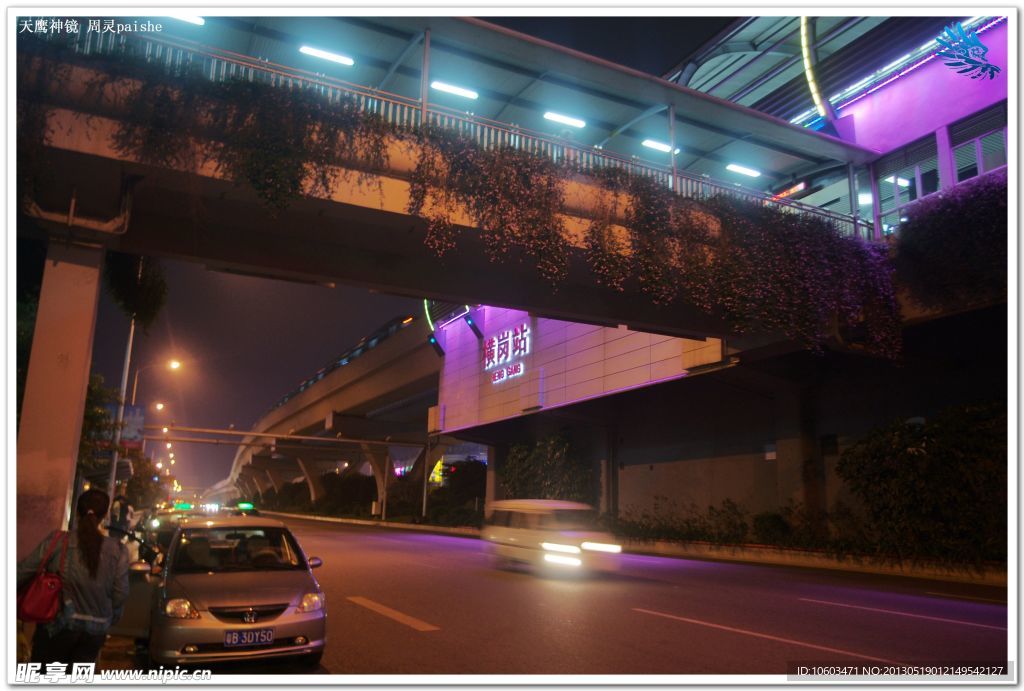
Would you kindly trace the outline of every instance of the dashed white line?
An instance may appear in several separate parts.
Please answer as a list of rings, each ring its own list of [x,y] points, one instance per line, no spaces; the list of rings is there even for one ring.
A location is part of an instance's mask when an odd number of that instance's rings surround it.
[[[892,610],[828,601],[805,598],[798,598],[802,601],[819,604],[874,612],[907,617],[975,627],[996,630],[1005,631],[1007,627],[1002,627],[961,620],[917,614]]]
[[[418,631],[425,632],[440,630],[438,627],[411,616],[403,613],[381,604],[360,596],[351,596],[346,598],[355,604],[362,606],[375,612],[412,628]]]
[[[776,636],[759,632],[736,628],[710,622],[683,617],[655,611],[633,607],[634,611],[725,631],[774,641],[816,650],[882,663],[894,664],[894,661],[854,652]]]

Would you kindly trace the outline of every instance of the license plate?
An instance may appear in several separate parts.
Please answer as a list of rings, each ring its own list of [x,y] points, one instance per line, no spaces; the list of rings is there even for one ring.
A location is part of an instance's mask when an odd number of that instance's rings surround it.
[[[225,632],[224,643],[225,647],[235,647],[261,645],[271,645],[274,641],[274,630],[271,628],[257,629]]]

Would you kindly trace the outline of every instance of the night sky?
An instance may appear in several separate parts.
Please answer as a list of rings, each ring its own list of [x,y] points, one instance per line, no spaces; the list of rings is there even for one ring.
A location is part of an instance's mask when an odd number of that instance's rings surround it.
[[[168,406],[161,414],[150,408],[146,423],[172,421],[181,426],[248,429],[281,397],[328,361],[395,316],[422,312],[422,302],[412,299],[371,293],[364,289],[340,286],[331,288],[240,276],[212,271],[199,264],[163,261],[169,289],[166,307],[148,333],[137,332],[132,364],[145,365],[177,358],[184,364],[179,372],[171,373],[161,366],[149,368],[140,375],[137,404],[150,406],[159,400]],[[717,18],[490,18],[486,20],[659,76],[687,56],[733,20]],[[93,368],[112,388],[119,386],[129,321],[102,291],[93,356]],[[237,447],[177,443],[175,450],[177,478],[185,488],[210,486],[227,475]],[[152,456],[163,458],[163,449]]]

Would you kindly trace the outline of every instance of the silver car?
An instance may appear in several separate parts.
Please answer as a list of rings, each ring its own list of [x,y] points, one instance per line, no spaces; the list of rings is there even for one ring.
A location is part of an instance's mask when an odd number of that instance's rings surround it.
[[[325,596],[310,570],[321,565],[320,558],[306,558],[289,529],[278,520],[249,516],[187,518],[180,521],[152,601],[149,628],[149,656],[154,663],[163,665],[192,664],[297,656],[311,665],[319,664],[326,641],[326,617]]]

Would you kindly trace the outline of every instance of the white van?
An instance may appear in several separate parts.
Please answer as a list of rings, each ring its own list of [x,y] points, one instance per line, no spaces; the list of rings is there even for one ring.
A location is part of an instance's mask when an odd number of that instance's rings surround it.
[[[483,529],[482,534],[498,567],[517,562],[550,569],[571,570],[588,569],[608,571],[618,569],[621,547],[612,535],[597,526],[595,508],[582,503],[554,500],[499,500],[493,503],[493,510]]]

